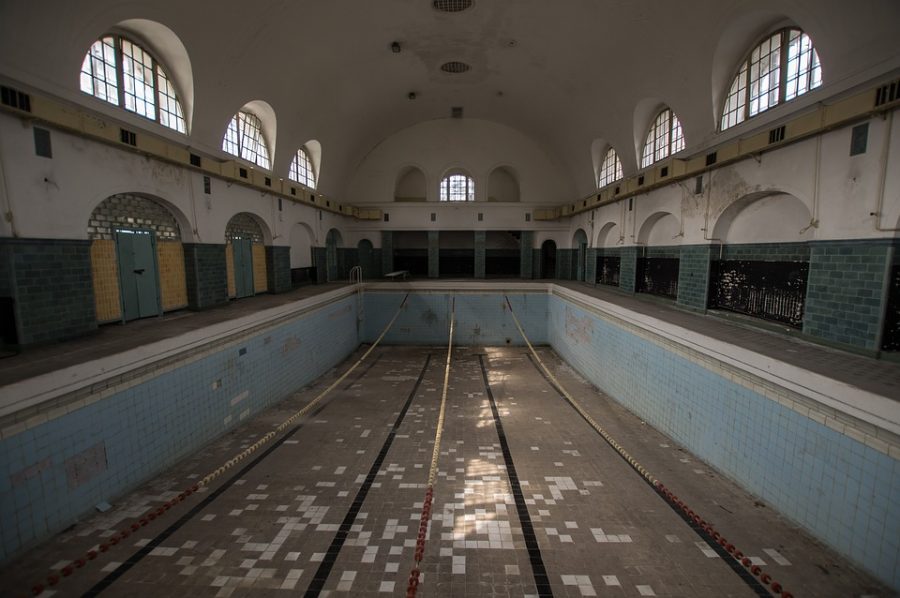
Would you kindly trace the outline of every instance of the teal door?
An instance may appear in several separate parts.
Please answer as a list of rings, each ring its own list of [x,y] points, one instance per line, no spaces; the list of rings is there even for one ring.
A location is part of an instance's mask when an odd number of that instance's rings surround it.
[[[158,274],[154,232],[145,230],[116,230],[116,243],[123,314],[123,319],[127,321],[161,314],[161,309],[158,280]]]
[[[234,239],[232,243],[234,267],[236,298],[254,296],[253,266],[252,243],[252,239]]]

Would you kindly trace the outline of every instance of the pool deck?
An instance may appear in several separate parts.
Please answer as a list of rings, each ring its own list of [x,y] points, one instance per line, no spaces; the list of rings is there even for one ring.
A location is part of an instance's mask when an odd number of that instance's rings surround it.
[[[440,279],[417,282],[422,283],[438,283],[450,289],[455,282],[476,283],[480,286],[497,288],[529,282],[552,282],[560,286],[618,306],[781,361],[878,395],[900,401],[900,363],[866,356],[829,347],[809,341],[796,334],[784,334],[753,326],[751,321],[746,322],[686,311],[668,303],[638,295],[627,295],[599,286],[567,281],[523,281],[516,279],[479,280],[463,279],[457,281]],[[96,333],[75,339],[26,349],[20,353],[0,359],[0,388],[9,384],[118,353],[258,312],[312,297],[347,286],[341,282],[302,287],[279,295],[265,294],[230,302],[222,306],[198,312],[183,310],[152,318],[130,322],[125,325],[111,324],[101,326]],[[415,281],[411,283],[396,282],[380,283],[380,289],[392,284],[399,290],[415,286]]]

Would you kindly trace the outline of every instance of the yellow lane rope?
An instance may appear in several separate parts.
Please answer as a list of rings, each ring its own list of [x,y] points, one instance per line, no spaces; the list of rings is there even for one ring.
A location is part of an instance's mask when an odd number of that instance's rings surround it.
[[[409,294],[407,293],[395,314],[376,340],[362,356],[342,375],[333,382],[302,408],[294,413],[277,426],[274,430],[267,433],[240,453],[227,461],[222,465],[205,476],[199,481],[198,486],[204,486],[223,474],[229,469],[253,453],[271,440],[295,421],[308,413],[326,396],[349,376],[369,355],[377,346],[391,328],[401,312],[407,301]]]
[[[451,361],[452,348],[455,325],[455,298],[451,298],[451,310],[448,345],[441,399],[436,429],[432,459],[429,471],[425,497],[421,514],[414,555],[414,563],[409,576],[406,597],[415,598],[420,578],[420,571],[419,566],[424,558],[425,542],[429,523],[431,516],[435,484],[438,472],[438,464],[445,417]]]
[[[710,536],[710,538],[721,546],[765,585],[769,585],[772,592],[785,598],[792,597],[791,593],[782,588],[781,584],[773,579],[732,544],[727,541],[712,525],[705,521],[674,494],[657,478],[647,470],[624,449],[575,399],[558,380],[542,360],[527,337],[510,303],[508,296],[504,296],[515,325],[536,361],[552,383],[569,404],[637,471],[653,486],[662,497],[687,515],[690,520]]]
[[[363,362],[382,340],[399,316],[408,299],[409,294],[407,293],[394,316],[373,344],[349,369],[305,406],[293,414],[271,431],[262,436],[253,444],[205,476],[196,483],[159,507],[131,524],[130,528],[124,528],[102,541],[97,550],[91,549],[83,556],[62,567],[60,571],[49,574],[45,581],[34,584],[32,594],[37,595],[44,591],[45,585],[56,586],[60,581],[98,557],[98,552],[106,552],[113,546],[117,545],[131,534],[167,512],[176,504],[183,501],[189,496],[211,482],[274,438],[294,421],[310,412],[324,397],[342,382]]]

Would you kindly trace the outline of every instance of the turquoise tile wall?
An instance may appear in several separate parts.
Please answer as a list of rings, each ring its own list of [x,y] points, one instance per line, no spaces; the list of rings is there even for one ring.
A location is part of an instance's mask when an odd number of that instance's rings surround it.
[[[461,345],[520,345],[524,344],[509,313],[502,294],[480,294],[410,293],[408,301],[392,329],[386,336],[384,341],[391,344],[446,345],[449,327],[450,297],[455,297],[456,322],[455,343]],[[548,296],[544,293],[519,293],[508,295],[518,318],[532,341],[536,343],[547,343],[547,304]],[[366,342],[373,342],[395,314],[403,299],[404,293],[378,293],[366,293],[364,301],[364,338]]]
[[[0,562],[7,562],[18,554],[63,529],[104,501],[114,502],[119,496],[206,444],[243,419],[284,398],[337,364],[358,346],[355,297],[351,296],[302,316],[296,320],[209,355],[0,442]],[[79,486],[72,488],[70,472],[74,461],[90,458],[93,475],[84,475]]]
[[[562,358],[628,409],[681,444],[794,521],[895,588],[900,586],[900,461],[821,424],[631,332],[555,296],[549,302],[548,341]]]

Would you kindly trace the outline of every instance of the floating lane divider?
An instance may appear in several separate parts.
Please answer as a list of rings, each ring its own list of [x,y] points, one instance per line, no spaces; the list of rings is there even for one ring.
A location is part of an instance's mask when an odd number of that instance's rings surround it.
[[[516,316],[508,297],[504,296],[515,325],[530,351],[539,366],[539,370],[555,389],[578,413],[654,490],[708,545],[720,555],[723,559],[758,596],[776,595],[785,598],[793,598],[793,594],[786,590],[759,566],[755,564],[698,514],[694,511],[628,453],[575,399],[563,386],[541,359],[530,342]]]
[[[400,427],[423,380],[430,363],[432,355],[429,353],[420,372],[385,441],[355,497],[320,564],[311,581],[305,594],[305,598],[315,598],[320,595],[344,544],[374,482]]]
[[[427,483],[414,554],[414,563],[409,576],[406,597],[415,598],[421,575],[420,566],[424,556],[427,532],[432,510],[434,487],[438,471],[438,463],[445,416],[455,321],[455,297],[451,297],[450,320],[448,345],[442,392],[436,430],[432,459],[430,466]]]
[[[33,585],[30,592],[36,597],[49,587],[53,587],[98,557],[100,553],[105,553],[139,530],[170,511],[173,507],[215,480],[268,443],[285,430],[296,420],[312,412],[327,395],[344,381],[373,351],[391,328],[408,301],[408,292],[404,297],[397,311],[376,340],[356,362],[343,374],[302,408],[291,415],[271,431],[259,438],[256,442],[239,453],[164,504],[150,511],[126,527],[114,533],[98,545],[97,549],[92,549],[59,570],[51,573],[44,580]],[[275,445],[271,447],[238,472],[232,479],[162,533],[88,591],[85,596],[96,596],[144,557],[152,549],[172,533],[199,510],[207,505],[231,484],[238,477],[270,453],[299,428],[295,427]]]

